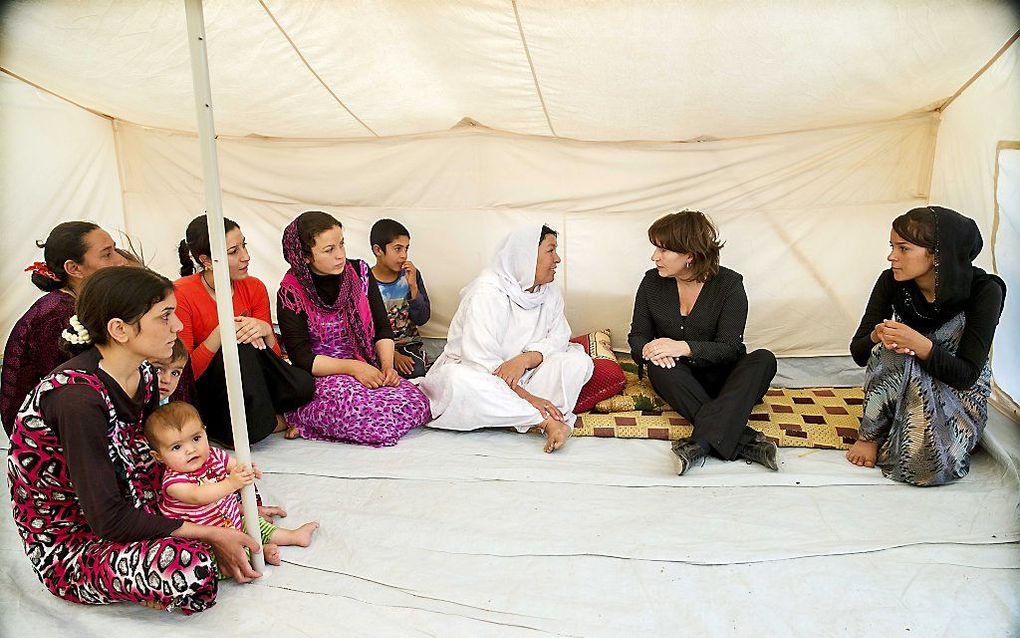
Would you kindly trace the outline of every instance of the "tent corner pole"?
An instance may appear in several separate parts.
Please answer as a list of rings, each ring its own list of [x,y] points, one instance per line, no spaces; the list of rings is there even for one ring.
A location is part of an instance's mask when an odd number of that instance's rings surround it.
[[[215,289],[221,293],[232,290],[227,263],[221,191],[216,148],[216,140],[209,74],[202,0],[185,0],[190,57],[203,171],[204,188]],[[252,463],[243,397],[237,341],[229,336],[229,328],[221,340],[230,415],[237,462],[248,465]],[[245,531],[262,547],[254,485],[242,488],[241,495]],[[232,327],[234,322],[232,298],[231,294],[215,294],[219,327]],[[264,571],[265,565],[262,553],[251,552],[252,566],[259,572]]]

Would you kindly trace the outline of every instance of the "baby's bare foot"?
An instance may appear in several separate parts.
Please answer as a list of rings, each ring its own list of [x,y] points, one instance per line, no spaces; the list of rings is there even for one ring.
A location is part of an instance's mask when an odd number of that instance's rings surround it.
[[[308,547],[311,543],[312,537],[319,527],[318,522],[309,522],[294,530],[293,529],[294,539],[294,545],[304,547]]]
[[[870,468],[875,467],[877,453],[879,446],[878,442],[872,441],[857,440],[847,453],[846,456],[849,461],[856,465]]]
[[[281,556],[279,546],[272,543],[268,543],[263,546],[263,552],[265,563],[276,566],[281,565]]]
[[[278,528],[272,535],[270,539],[272,542],[282,546],[296,546],[307,547],[311,544],[312,537],[319,527],[318,522],[309,522],[296,529],[292,529]]]

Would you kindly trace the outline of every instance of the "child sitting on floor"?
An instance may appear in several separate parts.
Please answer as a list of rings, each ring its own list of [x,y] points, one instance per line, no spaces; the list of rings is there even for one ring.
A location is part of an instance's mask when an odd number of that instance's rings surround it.
[[[145,422],[145,435],[152,449],[152,456],[165,467],[160,508],[163,514],[198,524],[231,527],[244,531],[236,491],[262,477],[258,468],[239,464],[222,449],[210,447],[203,424],[196,409],[188,403],[174,401],[155,410]],[[266,563],[280,565],[279,546],[309,546],[313,535],[319,526],[317,522],[309,522],[296,529],[280,528],[260,517],[259,524]]]
[[[160,359],[149,361],[156,369],[159,382],[160,404],[162,406],[170,402],[170,398],[176,390],[181,379],[185,367],[189,358],[188,353],[182,341],[178,338],[174,344],[171,356],[167,359]]]
[[[418,327],[427,323],[430,317],[430,303],[421,274],[408,258],[410,242],[409,232],[405,226],[392,219],[381,219],[374,224],[370,232],[370,239],[376,260],[372,273],[379,288],[395,338],[394,367],[401,376],[409,379],[423,376],[429,366]]]

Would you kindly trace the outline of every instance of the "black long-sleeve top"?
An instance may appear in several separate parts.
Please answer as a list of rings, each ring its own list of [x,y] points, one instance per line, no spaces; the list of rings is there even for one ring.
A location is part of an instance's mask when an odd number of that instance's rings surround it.
[[[642,353],[643,346],[654,339],[664,337],[688,343],[692,352],[689,362],[692,367],[710,367],[732,364],[746,353],[743,336],[748,310],[748,303],[741,274],[721,266],[719,272],[705,283],[689,315],[685,317],[680,313],[680,298],[676,280],[671,277],[660,277],[655,269],[647,271],[636,293],[631,329],[628,339],[633,359],[642,367],[645,362]]]
[[[116,542],[128,542],[168,536],[182,525],[182,521],[138,510],[125,494],[122,482],[127,479],[118,477],[118,471],[109,457],[109,418],[106,404],[100,394],[85,384],[64,386],[47,392],[42,398],[40,405],[43,420],[55,433],[63,446],[69,475],[83,512],[93,532],[103,539]],[[135,397],[130,397],[114,379],[99,367],[100,353],[93,348],[62,365],[59,369],[77,369],[96,375],[106,388],[118,416],[125,421],[134,421],[158,407],[158,388],[153,388],[153,399],[147,406],[141,402],[146,389],[140,386]],[[153,385],[159,384],[154,374]]]
[[[1003,290],[991,277],[974,281],[970,296],[964,308],[965,326],[956,354],[950,354],[948,350],[935,343],[928,360],[917,359],[922,369],[933,377],[958,390],[967,390],[976,382],[987,359],[1003,305]],[[896,283],[891,270],[886,270],[879,277],[874,287],[859,326],[850,344],[850,351],[857,365],[865,366],[875,345],[870,335],[876,325],[892,317]]]
[[[295,366],[310,372],[316,355],[312,350],[307,316],[305,312],[297,313],[283,306],[278,297],[277,306],[277,318],[288,357]],[[383,300],[374,276],[369,268],[368,299],[374,326],[374,342],[384,339],[394,339]],[[321,300],[327,304],[333,304],[339,293],[342,275],[318,275],[312,272],[312,279]],[[370,267],[364,262],[359,260],[348,260],[347,267],[354,266],[360,274]]]

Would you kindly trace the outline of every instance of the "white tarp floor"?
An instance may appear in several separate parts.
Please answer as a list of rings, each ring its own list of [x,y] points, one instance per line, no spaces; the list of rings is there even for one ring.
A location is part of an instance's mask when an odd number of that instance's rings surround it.
[[[411,433],[395,448],[381,449],[275,438],[258,445],[254,454],[265,475],[260,486],[267,502],[285,506],[290,524],[317,518],[323,524],[311,548],[283,548],[283,564],[252,585],[222,584],[217,606],[189,619],[124,604],[94,608],[67,603],[45,593],[31,569],[9,515],[0,517],[0,634],[13,635],[131,636],[167,632],[193,637],[252,634],[279,636],[524,636],[533,635],[594,636],[758,635],[771,636],[1010,636],[1020,631],[1020,495],[1015,476],[980,449],[968,478],[947,487],[921,489],[885,481],[878,471],[851,467],[839,451],[782,448],[780,472],[711,460],[682,479],[673,475],[670,447],[663,441],[576,438],[555,455],[542,454],[539,436],[500,431],[450,433],[425,429]],[[9,495],[3,489],[0,510],[9,510]]]

